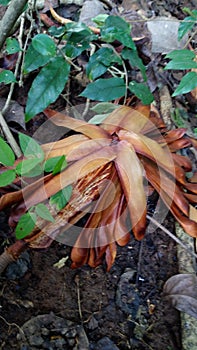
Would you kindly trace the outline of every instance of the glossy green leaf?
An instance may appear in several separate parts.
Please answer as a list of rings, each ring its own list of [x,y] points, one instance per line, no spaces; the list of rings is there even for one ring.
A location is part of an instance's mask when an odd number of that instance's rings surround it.
[[[94,82],[90,83],[86,88],[80,95],[81,96],[94,100],[106,102],[104,101],[110,101],[123,96],[125,95],[126,89],[124,80],[121,78],[111,78],[107,79],[99,79]]]
[[[44,66],[46,64],[51,60],[51,56],[44,56],[41,54],[40,54],[34,49],[32,44],[31,43],[27,50],[25,57],[23,72],[24,70],[24,74],[26,74],[35,70],[39,68]]]
[[[35,158],[35,157],[40,161],[42,161],[44,158],[44,153],[40,145],[34,139],[29,136],[22,133],[19,133],[19,141],[21,149],[25,157],[31,157]]]
[[[7,6],[11,0],[0,0],[0,5]]]
[[[49,210],[46,205],[42,204],[44,203],[40,203],[35,206],[35,210],[36,214],[42,218],[42,219],[52,222],[56,221],[55,220],[51,214]]]
[[[139,68],[142,74],[142,76],[145,82],[147,80],[146,73],[146,68],[143,63],[141,59],[138,55],[138,52],[136,50],[132,50],[127,48],[124,48],[121,53],[121,55],[125,60],[129,60],[130,63],[132,67],[136,67]]]
[[[6,166],[12,166],[14,165],[15,157],[14,153],[8,144],[0,137],[0,163]]]
[[[51,196],[50,200],[50,204],[56,207],[56,210],[60,211],[60,210],[64,208],[69,201],[70,198],[72,193],[72,186],[70,185],[61,190],[52,196]]]
[[[191,91],[197,87],[197,73],[195,72],[188,72],[182,79],[179,85],[172,95],[173,97],[178,95],[187,93]]]
[[[44,171],[47,172],[53,172],[54,169],[58,162],[62,157],[63,156],[56,156],[58,157],[53,157],[46,160],[44,166]]]
[[[17,239],[22,239],[24,238],[31,233],[34,228],[36,224],[36,215],[35,213],[31,213],[27,212],[26,214],[22,215],[17,225],[15,230],[15,234]]]
[[[107,14],[100,14],[98,15],[92,19],[93,22],[97,24],[98,28],[99,27],[103,26],[106,20],[109,15]]]
[[[183,50],[174,50],[169,53],[164,57],[166,58],[173,59],[177,61],[180,59],[183,61],[186,60],[193,60],[195,57],[195,53],[193,51],[185,49],[181,49]]]
[[[104,121],[109,114],[110,113],[105,113],[107,114],[98,114],[91,118],[88,122],[88,123],[93,124],[99,125],[100,124]]]
[[[100,102],[102,103],[98,103],[89,109],[91,109],[91,110],[98,114],[109,113],[113,112],[115,109],[119,108],[119,105],[113,104],[115,103],[107,102]]]
[[[69,44],[79,44],[83,45],[85,43],[89,43],[93,40],[94,40],[98,38],[98,36],[93,33],[84,23],[76,22],[78,23],[73,22],[65,25],[66,32],[64,36],[64,40],[65,38]]]
[[[194,61],[195,55],[195,54],[193,51],[184,49],[182,50],[175,50],[166,55],[165,58],[169,58],[172,60],[166,65],[167,66],[163,69],[168,70],[166,69],[182,70],[194,68],[197,68],[197,62]]]
[[[15,170],[12,170],[10,169],[0,174],[0,187],[2,187],[6,186],[10,184],[15,180],[16,176]]]
[[[104,47],[105,48],[101,48],[92,55],[89,60],[86,67],[86,73],[89,79],[93,80],[105,73],[110,66],[115,63],[121,64],[122,63],[120,57],[117,56],[112,49]]]
[[[101,124],[106,118],[106,117],[116,109],[120,106],[109,102],[102,102],[97,104],[91,108],[91,110],[97,113],[98,113],[89,120],[88,123],[93,124]]]
[[[18,41],[16,38],[7,38],[6,41],[6,47],[5,51],[9,54],[13,54],[18,52],[22,50],[21,49]]]
[[[39,175],[40,173],[40,172],[38,173],[36,168],[36,173],[33,173],[32,170],[37,167],[40,163],[41,162],[40,159],[34,158],[30,158],[32,159],[28,159],[24,160],[17,164],[16,169],[17,174],[21,176],[27,176],[30,177]],[[29,172],[31,172],[31,176],[29,173],[29,176],[28,175]]]
[[[66,57],[72,58],[72,59],[77,57],[78,56],[85,50],[89,48],[89,41],[88,43],[84,42],[83,45],[79,44],[72,44],[68,43],[62,48],[62,52],[66,55]]]
[[[44,174],[43,165],[42,163],[38,163],[34,168],[30,170],[26,173],[23,175],[28,178],[35,177],[36,177],[42,174],[43,176]]]
[[[101,27],[101,38],[103,41],[110,42],[117,40],[123,44],[125,46],[135,50],[136,48],[134,43],[131,37],[131,25],[122,18],[118,16],[108,16],[103,27]]]
[[[35,79],[28,94],[26,109],[26,121],[28,121],[38,113],[42,112],[49,104],[55,101],[60,94],[64,88],[69,76],[70,67],[69,63],[65,61],[63,57],[55,57],[44,67],[43,67],[38,75]]]
[[[67,162],[64,154],[63,156],[61,156],[54,168],[53,171],[53,173],[51,174],[55,175],[65,169],[67,165]]]
[[[197,20],[196,18],[196,21],[193,17],[189,16],[185,18],[180,24],[178,30],[178,40],[181,40],[188,31],[192,30],[192,29],[194,26]]]
[[[56,46],[54,42],[47,34],[44,34],[40,33],[42,34],[37,34],[32,40],[32,45],[35,50],[40,54],[44,56],[48,56],[52,57],[55,56],[56,52]]]
[[[48,33],[52,36],[57,37],[55,38],[60,38],[64,35],[66,31],[66,27],[65,26],[55,27],[57,26],[53,26],[49,28]]]
[[[141,100],[144,105],[148,105],[154,100],[154,96],[153,95],[150,91],[147,85],[146,85],[142,83],[138,83],[134,81],[131,81],[129,85],[129,90],[134,94]]]
[[[0,83],[9,84],[14,82],[18,82],[17,81],[13,72],[9,70],[2,70],[4,71],[0,72]]]

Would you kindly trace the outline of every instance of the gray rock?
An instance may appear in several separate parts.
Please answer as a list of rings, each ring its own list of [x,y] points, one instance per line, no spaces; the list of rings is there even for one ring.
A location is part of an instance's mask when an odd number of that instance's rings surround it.
[[[139,307],[140,299],[136,287],[132,282],[135,272],[134,270],[130,269],[126,269],[126,272],[122,274],[119,282],[116,294],[116,302],[117,306],[119,306],[121,310],[127,314],[132,316],[133,319],[135,319]]]
[[[95,350],[119,350],[119,349],[108,337],[104,337],[98,341],[94,349]]]
[[[178,29],[180,22],[174,18],[162,17],[158,17],[155,19],[147,22],[147,25],[152,37],[152,52],[155,53],[167,53],[173,50],[178,49],[182,49],[186,43],[188,35],[183,36],[185,37],[180,41],[178,41]]]
[[[32,346],[41,346],[44,342],[44,340],[41,336],[37,335],[33,335],[29,337],[29,344]]]
[[[70,4],[74,4],[80,6],[82,6],[84,2],[84,0],[60,0],[60,4],[69,5]]]
[[[38,348],[41,350],[44,349],[51,350],[72,348],[74,350],[85,350],[89,349],[89,342],[85,332],[83,326],[75,324],[69,320],[59,317],[55,315],[51,312],[50,314],[41,315],[32,318],[24,324],[21,328],[20,334],[16,336],[19,343],[21,350],[23,345],[23,347],[30,347],[31,350]],[[52,336],[55,335],[55,338]]]
[[[84,4],[81,10],[80,14],[79,21],[86,24],[86,25],[95,26],[95,24],[96,23],[92,22],[92,18],[96,17],[97,15],[106,13],[106,12],[101,2],[97,0],[87,0]]]

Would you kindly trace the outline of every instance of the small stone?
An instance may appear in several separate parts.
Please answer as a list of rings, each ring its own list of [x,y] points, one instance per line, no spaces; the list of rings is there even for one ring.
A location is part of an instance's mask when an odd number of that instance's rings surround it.
[[[187,41],[188,36],[186,34],[179,42],[178,39],[178,30],[180,22],[175,18],[162,17],[158,17],[155,19],[147,22],[148,29],[151,33],[152,37],[152,52],[155,53],[162,53],[164,54],[176,49],[182,49],[185,45]]]
[[[67,330],[66,334],[65,334],[67,338],[72,338],[76,337],[77,333],[76,329],[74,328],[70,328],[72,329]]]
[[[100,14],[105,14],[106,12],[101,2],[97,0],[87,0],[84,4],[81,10],[80,14],[79,21],[86,24],[87,25],[91,25],[95,26],[95,24],[96,23],[92,22],[92,18],[93,18]]]
[[[74,4],[80,6],[82,6],[84,2],[84,0],[60,0],[60,4],[69,5],[70,4]]]
[[[108,337],[104,337],[97,342],[94,350],[119,350],[119,349]]]
[[[41,333],[42,335],[47,336],[49,334],[49,330],[47,328],[43,327],[42,329],[41,327]]]
[[[44,340],[41,336],[37,335],[33,335],[29,337],[29,344],[33,346],[39,346],[43,344],[44,342]]]
[[[119,282],[116,294],[116,303],[120,308],[122,311],[129,315],[131,315],[134,320],[137,314],[140,302],[140,299],[138,293],[135,286],[132,282],[135,272],[134,270],[130,269],[126,269],[126,272],[122,274]]]

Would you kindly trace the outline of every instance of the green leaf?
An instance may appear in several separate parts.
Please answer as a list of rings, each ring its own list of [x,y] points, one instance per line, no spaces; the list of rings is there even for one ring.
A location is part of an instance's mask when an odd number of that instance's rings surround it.
[[[94,100],[106,102],[104,101],[110,101],[123,96],[125,95],[126,89],[125,83],[123,79],[121,78],[111,78],[107,79],[99,79],[94,82],[90,83],[86,88],[80,95],[81,96]]]
[[[44,152],[41,147],[34,139],[29,136],[22,133],[19,133],[19,141],[21,149],[25,157],[34,157],[38,158],[39,161],[42,161],[44,158]]]
[[[115,103],[107,102],[100,102],[102,103],[98,103],[94,106],[90,108],[90,109],[96,113],[101,114],[106,113],[110,113],[114,111],[115,109],[119,108],[119,105],[113,104]]]
[[[0,5],[7,6],[11,0],[0,0]]]
[[[55,175],[65,169],[67,165],[67,162],[65,156],[63,156],[65,155],[61,156],[54,168],[53,171],[53,173],[51,174]]]
[[[69,185],[52,196],[51,195],[50,202],[51,205],[56,207],[56,210],[60,211],[60,210],[64,208],[70,199],[72,192],[72,187],[73,186]]]
[[[95,124],[99,124],[103,122],[108,115],[116,109],[119,108],[119,105],[116,105],[112,103],[108,102],[101,102],[92,107],[92,108],[90,109],[99,114],[97,114],[88,121],[88,123]]]
[[[46,160],[44,166],[44,171],[47,172],[53,172],[54,169],[58,162],[62,157],[63,156],[56,156],[58,157],[53,157]]]
[[[182,50],[175,50],[166,55],[165,58],[169,58],[172,60],[166,65],[167,66],[163,69],[168,70],[166,69],[182,70],[194,68],[197,68],[197,61],[196,63],[193,59],[195,58],[195,54],[193,51],[184,49]]]
[[[56,221],[55,220],[51,214],[49,210],[46,205],[42,204],[44,203],[40,203],[35,206],[35,210],[36,214],[42,218],[42,219],[52,222]]]
[[[9,84],[14,82],[18,82],[17,81],[13,72],[9,70],[2,70],[4,71],[0,72],[0,83]]]
[[[131,25],[122,18],[118,16],[108,16],[103,27],[101,29],[101,38],[103,41],[110,42],[117,40],[123,44],[125,46],[135,50],[136,48],[134,43],[131,37]]]
[[[110,113],[105,113],[107,114],[98,114],[91,118],[88,122],[88,123],[93,124],[101,124],[106,118]]]
[[[18,40],[14,38],[7,38],[6,41],[6,47],[5,51],[9,54],[13,54],[18,52],[21,51],[22,51],[19,44]]]
[[[10,170],[10,169],[0,174],[0,187],[2,187],[6,186],[10,184],[15,180],[16,176],[15,170]]]
[[[177,62],[180,58],[182,61],[187,60],[193,60],[195,57],[195,53],[193,51],[185,49],[181,49],[183,50],[174,50],[169,53],[164,57],[166,58],[175,59]]]
[[[26,173],[25,172],[24,176],[29,178],[34,177],[36,177],[42,174],[43,176],[44,172],[43,165],[42,163],[38,163],[34,168],[30,170]]]
[[[72,58],[73,59],[80,55],[83,51],[89,48],[89,43],[86,44],[84,41],[83,45],[73,44],[67,43],[65,47],[62,48],[62,52],[66,55],[66,57]]]
[[[178,40],[180,41],[188,31],[192,30],[193,26],[195,25],[196,21],[193,17],[189,16],[185,18],[180,24],[178,30]]]
[[[48,56],[52,57],[55,56],[56,52],[56,46],[53,40],[46,34],[37,34],[32,40],[32,45],[35,50],[40,54],[44,56]]]
[[[149,105],[154,99],[154,97],[150,91],[147,85],[146,85],[142,83],[138,83],[134,81],[131,81],[129,85],[129,90],[134,94],[141,100],[144,105]]]
[[[195,72],[189,72],[183,77],[179,85],[172,95],[173,97],[181,94],[185,94],[191,91],[197,87],[197,73]]]
[[[109,15],[107,14],[100,14],[98,15],[92,19],[93,22],[97,24],[98,28],[99,27],[103,26],[106,20]]]
[[[146,68],[143,63],[141,59],[138,55],[138,52],[136,50],[132,50],[127,48],[124,48],[121,53],[121,55],[125,60],[129,60],[131,66],[139,68],[142,74],[142,76],[145,82],[147,80],[146,73]]]
[[[32,44],[31,43],[27,50],[25,57],[23,72],[24,70],[24,74],[26,74],[35,70],[43,66],[48,63],[51,59],[51,56],[44,56],[40,54],[34,49]]]
[[[57,37],[55,38],[60,38],[64,35],[66,31],[66,27],[64,26],[57,27],[55,26],[51,26],[48,31],[48,33],[52,36]]]
[[[13,166],[15,161],[15,157],[14,153],[8,144],[0,137],[0,163],[1,163],[6,166]]]
[[[37,168],[35,172],[32,172],[33,169],[40,165],[41,160],[36,158],[30,158],[32,159],[28,159],[24,160],[17,164],[16,169],[17,174],[21,175],[19,176],[23,176],[31,177],[36,176],[40,174],[40,168],[39,166],[39,171],[38,173]],[[41,172],[43,171],[41,167]],[[30,172],[32,173],[30,174],[29,174]]]
[[[55,57],[44,67],[43,67],[38,75],[35,79],[28,94],[26,109],[26,122],[28,121],[38,113],[42,112],[48,105],[56,100],[64,88],[69,76],[70,67],[69,63],[65,61],[63,57]]]
[[[101,48],[91,56],[88,63],[86,67],[86,73],[89,79],[93,80],[105,73],[107,71],[108,67],[115,63],[121,64],[122,62],[120,58],[116,55],[112,49],[103,47],[105,48]]]
[[[94,40],[98,38],[98,36],[94,34],[93,33],[84,23],[76,22],[78,23],[73,22],[65,25],[66,32],[63,38],[66,39],[68,43],[73,44],[81,44],[81,45],[89,43]]]
[[[22,215],[17,225],[15,230],[15,234],[17,239],[22,239],[24,238],[31,233],[34,228],[36,224],[36,214],[31,212],[32,213],[28,212],[26,214]]]

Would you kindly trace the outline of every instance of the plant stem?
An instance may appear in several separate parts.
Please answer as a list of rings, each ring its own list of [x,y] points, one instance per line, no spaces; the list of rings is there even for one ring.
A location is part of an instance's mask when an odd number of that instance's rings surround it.
[[[197,258],[197,254],[196,254],[192,251],[191,251],[189,247],[184,244],[181,240],[174,235],[167,229],[157,221],[151,217],[152,216],[147,215],[147,219],[149,219],[153,224],[159,228],[169,236],[177,243],[183,247],[189,254],[196,258]]]
[[[12,134],[5,120],[1,111],[0,112],[0,125],[2,129],[4,134],[5,134],[6,138],[13,150],[17,157],[20,157],[22,155],[21,151]]]
[[[23,11],[24,7],[28,1],[29,0],[12,0],[3,18],[0,23],[0,34],[1,32],[0,39],[0,50],[1,50],[6,39],[9,35],[16,21]]]

